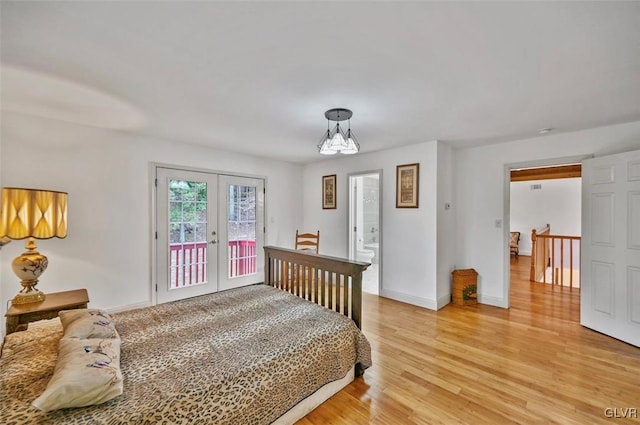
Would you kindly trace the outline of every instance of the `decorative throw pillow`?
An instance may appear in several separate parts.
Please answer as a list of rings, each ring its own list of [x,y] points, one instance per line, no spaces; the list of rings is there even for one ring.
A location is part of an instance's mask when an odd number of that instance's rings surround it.
[[[65,338],[114,338],[118,336],[113,320],[106,312],[96,309],[77,309],[61,311],[59,315],[63,328]]]
[[[92,339],[62,338],[59,344],[58,358],[54,373],[45,391],[31,404],[38,409],[47,412],[64,408],[88,406],[103,403],[123,393],[123,382],[120,367],[120,338]]]

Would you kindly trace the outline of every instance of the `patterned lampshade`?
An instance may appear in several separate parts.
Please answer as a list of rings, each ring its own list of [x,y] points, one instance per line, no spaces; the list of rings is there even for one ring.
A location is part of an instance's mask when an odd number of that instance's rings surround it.
[[[64,239],[67,235],[67,193],[55,191],[5,187],[2,191],[2,204],[0,220],[0,237],[7,237],[11,239],[23,239],[27,238],[46,239],[56,237]]]

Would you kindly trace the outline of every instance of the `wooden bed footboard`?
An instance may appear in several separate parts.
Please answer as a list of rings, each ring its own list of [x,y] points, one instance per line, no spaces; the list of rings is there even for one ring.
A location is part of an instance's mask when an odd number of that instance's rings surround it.
[[[370,263],[354,261],[333,257],[271,246],[265,246],[265,284],[278,288],[350,317],[360,329],[361,328],[362,310],[362,272],[369,267]]]

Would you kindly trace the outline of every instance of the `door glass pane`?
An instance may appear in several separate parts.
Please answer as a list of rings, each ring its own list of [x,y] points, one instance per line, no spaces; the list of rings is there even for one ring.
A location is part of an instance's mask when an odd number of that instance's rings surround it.
[[[174,289],[206,283],[207,251],[207,183],[181,180],[169,180],[169,217],[169,256],[170,289]]]
[[[229,185],[228,200],[229,198],[229,220],[227,225],[229,245],[228,250],[229,265],[228,272],[228,278],[239,277],[257,273],[256,262],[257,255],[256,250],[256,186]]]

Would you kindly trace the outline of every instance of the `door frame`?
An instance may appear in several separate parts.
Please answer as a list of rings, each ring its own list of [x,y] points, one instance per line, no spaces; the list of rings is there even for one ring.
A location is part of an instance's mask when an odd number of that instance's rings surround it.
[[[503,259],[503,301],[501,307],[506,308],[510,308],[510,250],[509,246],[510,236],[510,201],[511,177],[510,173],[512,169],[565,165],[575,163],[580,163],[586,159],[592,158],[593,154],[588,155],[583,155],[535,160],[513,163],[505,163],[503,175],[504,186],[503,199],[503,215],[502,219],[503,243],[503,249],[502,253]]]
[[[267,195],[268,189],[268,180],[267,176],[255,174],[241,173],[205,168],[158,162],[149,162],[148,174],[149,182],[149,209],[150,213],[149,234],[149,251],[150,255],[149,268],[149,273],[150,279],[148,288],[149,292],[149,300],[151,300],[151,305],[157,305],[157,292],[155,289],[158,280],[157,275],[157,250],[155,233],[158,229],[157,216],[156,182],[157,168],[166,168],[184,171],[189,171],[207,173],[230,176],[260,179],[264,181],[265,194],[264,199],[264,245],[267,245],[269,231],[266,218],[268,216],[268,199]]]
[[[379,243],[378,252],[378,296],[379,296],[383,287],[382,272],[383,274],[383,176],[383,169],[375,169],[366,171],[347,173],[346,183],[348,200],[348,207],[346,224],[347,232],[347,257],[351,257],[351,237],[352,233],[351,226],[351,205],[352,201],[351,186],[351,177],[363,176],[373,174],[378,174],[379,178],[378,189],[378,204],[379,211],[378,220],[378,239]]]

